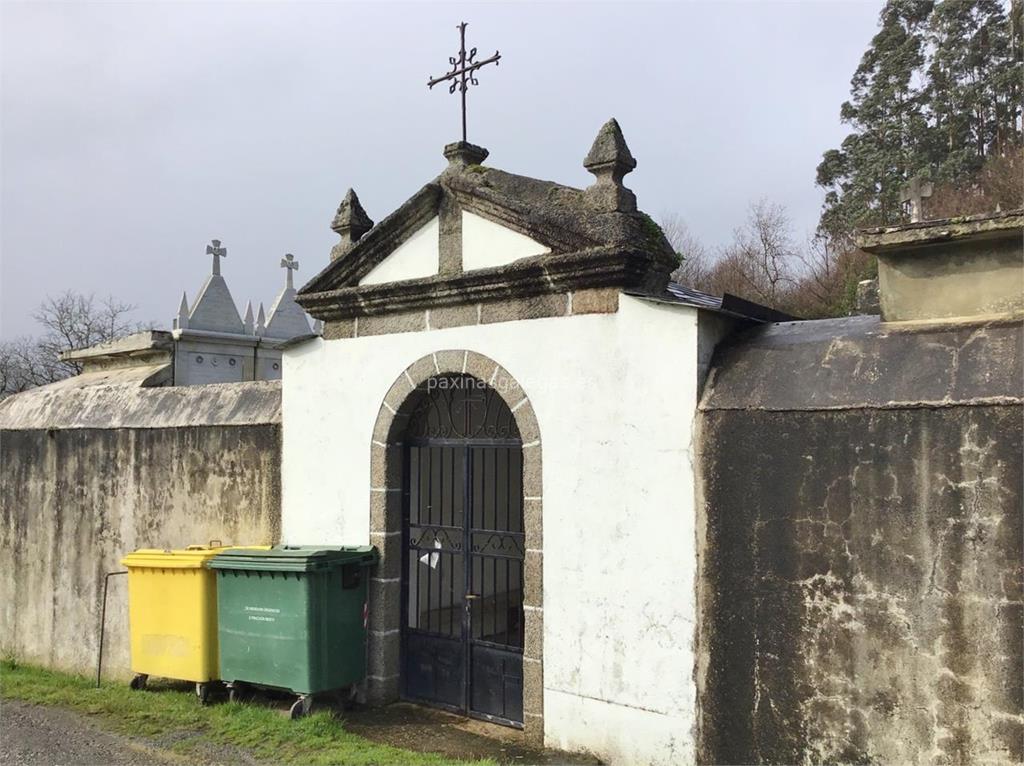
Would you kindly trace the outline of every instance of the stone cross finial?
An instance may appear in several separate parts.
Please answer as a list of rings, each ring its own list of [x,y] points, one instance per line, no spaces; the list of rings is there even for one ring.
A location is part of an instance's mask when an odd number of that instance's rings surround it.
[[[221,241],[217,239],[212,239],[211,244],[206,246],[206,254],[213,255],[213,268],[212,272],[215,276],[221,274],[219,258],[227,256],[227,248],[221,246]]]
[[[285,255],[280,262],[280,266],[286,269],[286,287],[289,289],[293,289],[293,272],[299,268],[299,263],[295,260],[294,255],[289,253]]]
[[[636,208],[636,198],[632,191],[622,185],[623,177],[636,168],[636,161],[631,154],[616,120],[612,117],[600,130],[584,162],[584,167],[597,178],[595,183],[586,190],[587,196],[597,208],[607,211],[634,212]]]
[[[905,205],[909,203],[910,217],[911,222],[918,222],[924,219],[923,206],[923,200],[933,195],[933,183],[915,175],[900,189],[900,202]]]
[[[373,227],[373,222],[366,213],[353,189],[350,188],[339,206],[331,225],[332,230],[341,237],[341,241],[332,248],[331,255],[332,260],[336,259],[346,252],[367,232]]]

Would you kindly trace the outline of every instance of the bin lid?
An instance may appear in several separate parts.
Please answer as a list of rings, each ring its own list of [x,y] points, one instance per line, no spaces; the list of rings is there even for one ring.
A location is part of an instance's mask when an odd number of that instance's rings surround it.
[[[268,549],[259,550],[247,549],[231,549],[220,552],[210,560],[208,566],[213,569],[236,570],[304,572],[323,570],[341,566],[355,564],[365,566],[370,566],[377,562],[377,550],[372,546],[340,546],[336,547],[279,545]]]
[[[222,546],[214,547],[203,545],[193,545],[183,549],[139,549],[125,556],[121,563],[127,567],[150,568],[196,569],[205,567],[207,561],[226,548]]]
[[[159,569],[196,569],[206,567],[210,559],[222,552],[235,549],[248,550],[266,549],[271,546],[257,546],[245,548],[237,548],[233,546],[190,545],[182,549],[140,549],[128,554],[123,558],[121,563],[128,567]]]

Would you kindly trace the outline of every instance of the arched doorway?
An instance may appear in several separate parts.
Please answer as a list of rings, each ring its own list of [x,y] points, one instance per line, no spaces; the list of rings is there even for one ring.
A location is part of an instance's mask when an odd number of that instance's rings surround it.
[[[410,394],[410,400],[401,408],[410,414],[400,442],[404,454],[402,543],[401,690],[404,698],[519,727],[523,724],[524,566],[526,547],[523,493],[523,441],[513,413],[498,391],[470,374],[436,374]]]

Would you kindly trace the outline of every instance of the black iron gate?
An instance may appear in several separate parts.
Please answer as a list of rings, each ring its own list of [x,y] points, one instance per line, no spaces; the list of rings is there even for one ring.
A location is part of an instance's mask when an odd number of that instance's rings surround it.
[[[406,697],[514,726],[522,724],[523,574],[525,539],[523,523],[521,443],[511,414],[497,393],[472,378],[455,376],[442,379],[462,387],[429,390],[414,411],[406,441],[405,480],[405,556],[403,586],[403,691]]]

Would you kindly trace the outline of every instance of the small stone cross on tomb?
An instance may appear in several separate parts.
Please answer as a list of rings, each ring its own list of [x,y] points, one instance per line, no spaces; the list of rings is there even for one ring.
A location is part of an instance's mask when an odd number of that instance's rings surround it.
[[[933,186],[931,182],[923,179],[919,176],[914,176],[900,189],[900,202],[905,205],[909,204],[910,222],[918,222],[924,219],[923,206],[923,201],[933,194]]]
[[[216,239],[211,240],[211,244],[206,247],[206,254],[213,255],[213,269],[212,273],[216,276],[221,274],[219,258],[227,256],[227,248],[221,246],[221,241]]]
[[[285,255],[280,262],[280,266],[286,269],[286,285],[287,289],[293,289],[293,272],[299,268],[299,262],[295,260],[294,255],[289,253]]]

